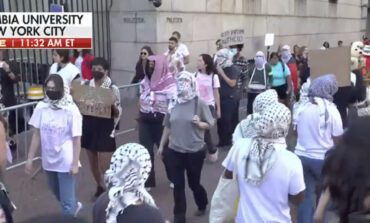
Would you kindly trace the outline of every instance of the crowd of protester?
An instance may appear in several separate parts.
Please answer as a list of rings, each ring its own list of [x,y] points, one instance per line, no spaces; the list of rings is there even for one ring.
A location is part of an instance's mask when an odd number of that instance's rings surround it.
[[[196,59],[196,71],[189,71],[190,53],[179,32],[173,32],[166,51],[156,54],[148,45],[141,48],[132,83],[140,83],[138,130],[138,142],[116,146],[115,130],[123,112],[119,90],[110,78],[108,62],[103,58],[95,57],[87,50],[76,50],[71,58],[68,50],[54,50],[50,74],[45,83],[45,99],[38,103],[28,124],[34,128],[25,169],[28,174],[33,174],[33,161],[38,149],[41,148],[42,166],[46,174],[49,188],[60,205],[61,213],[66,217],[59,222],[84,222],[77,218],[83,206],[76,192],[76,177],[79,172],[81,150],[86,151],[96,187],[93,223],[142,223],[147,222],[162,223],[166,221],[150,192],[157,184],[154,164],[156,155],[163,161],[169,185],[173,190],[173,223],[185,223],[187,218],[187,199],[185,193],[186,178],[197,207],[195,216],[205,216],[210,209],[209,223],[237,222],[274,222],[315,223],[328,222],[328,210],[338,214],[341,223],[369,222],[370,203],[368,182],[370,178],[367,172],[370,143],[366,134],[370,126],[370,117],[359,117],[347,120],[348,105],[366,100],[366,87],[357,67],[353,71],[356,80],[344,91],[338,86],[335,74],[326,74],[311,80],[307,47],[295,45],[292,50],[287,44],[267,56],[259,50],[251,61],[242,56],[243,44],[224,46],[221,40],[216,41],[216,54],[191,55]],[[104,118],[82,115],[72,97],[75,84],[110,90],[113,96],[110,118]],[[9,134],[7,121],[0,117],[0,222],[13,223],[11,212],[15,208],[8,196],[4,185],[5,179],[4,175],[9,149],[6,142]],[[202,171],[205,160],[217,162],[220,150],[228,153],[222,164],[224,170],[213,195],[202,186]],[[247,117],[239,117],[240,102],[245,93],[247,100]],[[2,68],[9,81],[16,81],[16,76],[8,64]],[[57,216],[45,216],[28,222],[58,222]],[[288,148],[287,137],[297,137],[295,148]],[[218,143],[210,134],[217,127]],[[326,41],[322,46],[327,49],[331,46]],[[338,41],[338,47],[343,45],[343,41]]]

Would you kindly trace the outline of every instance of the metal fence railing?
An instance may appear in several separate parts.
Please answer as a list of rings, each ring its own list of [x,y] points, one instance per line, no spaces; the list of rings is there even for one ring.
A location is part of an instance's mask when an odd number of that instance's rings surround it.
[[[1,108],[0,113],[9,118],[10,113],[14,113],[16,122],[9,122],[9,126],[14,128],[16,132],[11,138],[17,146],[16,145],[16,150],[12,151],[13,161],[6,169],[9,170],[19,167],[25,164],[27,158],[29,147],[31,141],[33,130],[28,126],[28,122],[37,103],[38,102],[30,102],[32,103],[27,103],[2,109]],[[123,114],[121,118],[120,123],[119,130],[116,131],[116,135],[117,145],[123,144],[126,139],[124,139],[126,134],[133,134],[137,131],[137,127],[136,120],[132,117],[135,117],[138,113],[139,89],[139,83],[134,85],[127,85],[119,87],[121,99],[121,103],[123,108]],[[36,160],[40,159],[40,149],[39,152],[35,159]],[[22,123],[19,122],[21,116],[23,120]]]

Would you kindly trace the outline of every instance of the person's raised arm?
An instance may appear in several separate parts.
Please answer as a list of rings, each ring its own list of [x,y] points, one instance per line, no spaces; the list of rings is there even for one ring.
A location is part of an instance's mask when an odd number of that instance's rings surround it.
[[[218,65],[217,66],[217,71],[220,77],[231,87],[235,87],[237,83],[237,82],[236,78],[235,80],[231,79],[227,76],[222,68]]]

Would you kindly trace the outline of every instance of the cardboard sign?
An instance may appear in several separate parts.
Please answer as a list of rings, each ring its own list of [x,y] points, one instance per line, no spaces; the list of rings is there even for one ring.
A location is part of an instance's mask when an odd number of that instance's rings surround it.
[[[331,48],[324,50],[317,50],[309,51],[309,61],[308,59],[310,70],[310,74],[311,80],[323,75],[328,74],[333,74],[337,77],[338,86],[341,87],[350,86],[351,84],[350,76],[351,72],[351,60],[350,47],[339,47],[335,48]]]
[[[228,47],[233,45],[244,44],[244,37],[245,33],[244,29],[233,29],[235,30],[230,30],[226,31],[221,34],[222,45],[225,47]]]
[[[265,34],[265,46],[273,46],[274,44],[274,33],[269,33]]]
[[[82,114],[84,115],[97,117],[110,119],[112,116],[112,110],[113,98],[113,94],[112,90],[103,88],[98,88],[92,87],[85,85],[73,84],[72,93],[73,98],[79,109]]]

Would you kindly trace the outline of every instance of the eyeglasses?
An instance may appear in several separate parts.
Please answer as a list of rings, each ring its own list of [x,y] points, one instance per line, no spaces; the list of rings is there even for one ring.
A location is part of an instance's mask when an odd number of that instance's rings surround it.
[[[142,55],[146,56],[147,54],[147,52],[141,52],[140,55]]]

